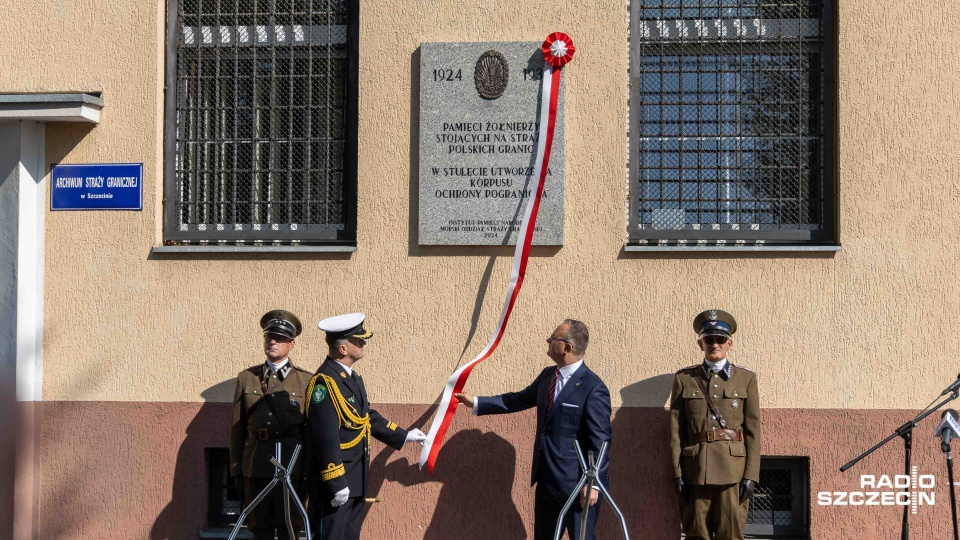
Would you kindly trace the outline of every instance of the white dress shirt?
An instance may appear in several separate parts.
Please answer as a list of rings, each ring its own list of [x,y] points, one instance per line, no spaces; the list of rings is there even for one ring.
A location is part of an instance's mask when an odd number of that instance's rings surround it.
[[[352,368],[343,364],[338,361],[334,361],[341,366],[347,373],[348,375],[352,377]]]
[[[726,367],[727,361],[725,357],[719,361],[714,362],[704,359],[704,362],[708,367],[711,371],[716,372],[722,371]]]
[[[277,372],[285,367],[289,362],[289,358],[285,357],[281,362],[274,364],[268,358],[266,361],[266,365],[273,373],[277,373]]]

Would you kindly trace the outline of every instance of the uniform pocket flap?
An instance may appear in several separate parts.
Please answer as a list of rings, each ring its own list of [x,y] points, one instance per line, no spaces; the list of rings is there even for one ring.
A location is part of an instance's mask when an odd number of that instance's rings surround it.
[[[245,394],[255,394],[259,395],[263,393],[260,387],[256,386],[245,386],[243,392]]]
[[[685,457],[691,457],[696,456],[699,450],[699,444],[696,444],[684,447],[681,454]]]
[[[681,397],[685,399],[704,399],[703,393],[698,387],[695,386],[691,387],[683,387]]]
[[[727,398],[746,398],[747,393],[745,388],[728,387],[724,389],[724,396]]]
[[[746,452],[744,443],[740,441],[732,441],[729,446],[730,450],[730,454],[733,456],[746,457]]]

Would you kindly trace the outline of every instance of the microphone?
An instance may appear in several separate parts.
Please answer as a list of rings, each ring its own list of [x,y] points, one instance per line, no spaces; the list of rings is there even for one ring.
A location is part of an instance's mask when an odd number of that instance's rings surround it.
[[[958,374],[957,380],[950,385],[947,389],[942,392],[941,396],[944,396],[954,392],[960,387],[960,374]]]
[[[958,423],[958,414],[956,410],[952,409],[947,409],[942,414],[942,421],[935,429],[935,437],[940,437],[942,440],[942,449],[948,452],[952,438],[960,438],[960,423]]]

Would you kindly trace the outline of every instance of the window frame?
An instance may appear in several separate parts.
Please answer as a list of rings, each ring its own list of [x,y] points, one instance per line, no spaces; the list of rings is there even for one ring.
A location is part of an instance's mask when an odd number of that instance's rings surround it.
[[[183,0],[168,0],[165,66],[163,185],[163,241],[165,245],[219,244],[253,246],[262,245],[340,245],[355,246],[357,237],[358,136],[359,26],[359,0],[343,0],[347,10],[347,47],[346,98],[344,119],[345,137],[343,167],[344,228],[339,230],[334,228],[315,230],[291,230],[289,224],[272,227],[262,227],[258,230],[235,230],[225,226],[223,230],[181,231],[174,198],[176,193],[176,155],[177,133],[176,117],[177,97],[177,53],[179,34],[178,7]]]
[[[640,47],[634,43],[633,36],[641,36],[641,19],[637,14],[643,0],[632,0],[629,4],[630,32],[628,40],[629,89],[628,148],[628,195],[627,244],[639,246],[664,245],[684,247],[705,246],[734,247],[738,245],[784,245],[803,246],[822,245],[839,246],[840,238],[838,178],[839,174],[839,125],[838,118],[839,100],[838,67],[839,36],[836,13],[837,8],[835,0],[822,0],[822,16],[821,23],[823,30],[822,48],[823,76],[823,216],[820,230],[754,230],[742,227],[738,230],[690,229],[677,230],[663,229],[641,229],[639,221],[640,123],[640,93],[642,86],[639,69]]]
[[[760,470],[786,470],[791,473],[792,483],[792,504],[791,513],[795,520],[795,525],[787,526],[768,524],[756,524],[746,523],[743,530],[745,537],[761,539],[810,539],[810,479],[809,456],[761,456]],[[751,499],[751,509],[755,502]]]

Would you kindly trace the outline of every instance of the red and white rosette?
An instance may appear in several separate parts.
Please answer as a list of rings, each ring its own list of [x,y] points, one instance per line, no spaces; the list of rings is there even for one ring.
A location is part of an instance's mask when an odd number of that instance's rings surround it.
[[[545,63],[541,91],[543,97],[539,114],[540,126],[547,129],[539,134],[533,177],[537,179],[535,195],[528,200],[518,237],[508,289],[499,320],[492,336],[484,349],[472,360],[455,371],[446,382],[438,409],[423,447],[419,461],[420,468],[427,464],[429,472],[433,472],[438,454],[459,402],[452,395],[462,391],[473,368],[491,356],[501,341],[524,279],[536,221],[543,192],[554,136],[562,67],[572,59],[576,48],[569,36],[559,31],[549,35],[542,45]]]
[[[546,61],[556,68],[560,68],[571,61],[576,50],[571,38],[563,32],[556,32],[549,35],[544,42],[542,46],[542,50]]]

